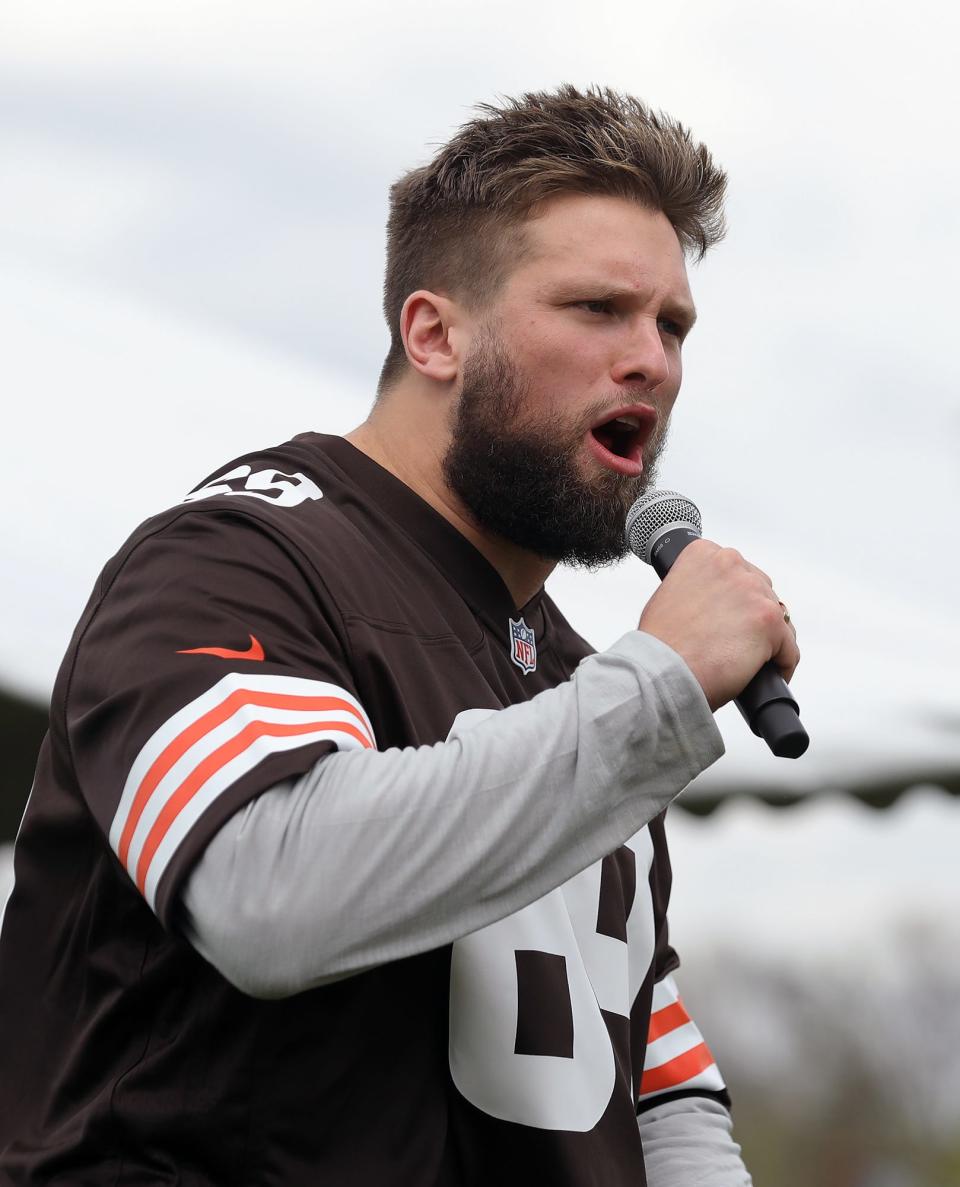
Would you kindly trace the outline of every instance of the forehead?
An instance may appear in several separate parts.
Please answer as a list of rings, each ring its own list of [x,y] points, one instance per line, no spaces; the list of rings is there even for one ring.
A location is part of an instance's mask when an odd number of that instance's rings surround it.
[[[641,292],[654,292],[691,301],[683,251],[672,225],[661,211],[653,211],[630,199],[604,195],[565,194],[546,201],[524,225],[526,250],[511,279],[521,286],[538,289],[565,282],[611,283]]]

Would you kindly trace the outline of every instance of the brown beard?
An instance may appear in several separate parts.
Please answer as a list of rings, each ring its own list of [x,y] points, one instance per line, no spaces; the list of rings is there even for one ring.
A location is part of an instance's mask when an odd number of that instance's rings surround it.
[[[523,421],[529,387],[493,333],[483,335],[465,364],[462,392],[453,413],[451,442],[443,461],[443,473],[478,525],[547,560],[593,568],[620,560],[628,550],[624,535],[625,514],[636,498],[654,484],[656,466],[665,441],[666,425],[661,423],[644,449],[644,473],[637,479],[606,470],[587,480],[581,472],[577,459],[590,426],[618,401],[614,398],[591,407],[572,425]]]

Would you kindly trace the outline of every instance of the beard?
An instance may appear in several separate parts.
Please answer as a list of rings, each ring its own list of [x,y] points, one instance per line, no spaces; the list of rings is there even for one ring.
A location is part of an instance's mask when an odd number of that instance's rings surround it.
[[[666,423],[659,422],[644,449],[644,473],[635,479],[606,469],[588,478],[582,472],[579,457],[589,429],[603,413],[625,403],[621,392],[587,409],[573,422],[562,424],[555,416],[539,422],[523,415],[529,406],[529,384],[507,355],[495,335],[484,335],[465,363],[462,393],[452,414],[452,440],[443,460],[443,474],[478,525],[547,560],[594,569],[622,559],[629,551],[624,532],[625,515],[634,501],[655,483],[657,464],[666,439]]]

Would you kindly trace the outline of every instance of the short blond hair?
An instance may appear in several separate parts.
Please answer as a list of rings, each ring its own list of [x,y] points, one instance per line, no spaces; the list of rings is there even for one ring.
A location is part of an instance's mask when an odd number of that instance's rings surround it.
[[[604,194],[629,198],[652,210],[662,211],[671,223],[686,254],[698,261],[724,234],[723,202],[727,178],[704,145],[694,142],[688,129],[662,112],[654,112],[639,99],[607,88],[578,89],[566,83],[553,92],[532,92],[496,105],[478,105],[480,116],[463,125],[428,164],[403,175],[391,188],[383,308],[392,339],[377,388],[381,393],[399,378],[407,363],[399,323],[405,297],[420,288],[450,293],[472,308],[482,307],[493,297],[524,251],[523,224],[537,204],[560,193]]]

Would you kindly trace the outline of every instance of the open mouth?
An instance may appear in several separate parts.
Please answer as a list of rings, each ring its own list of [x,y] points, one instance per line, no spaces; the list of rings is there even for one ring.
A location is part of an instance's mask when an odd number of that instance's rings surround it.
[[[595,444],[594,452],[610,467],[624,473],[639,474],[642,469],[642,459],[643,449],[654,429],[656,422],[656,412],[647,405],[638,405],[618,411],[616,415],[599,422],[591,428],[589,436]]]

